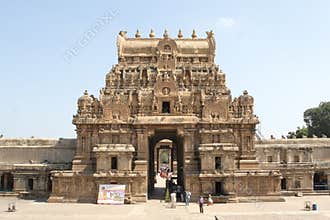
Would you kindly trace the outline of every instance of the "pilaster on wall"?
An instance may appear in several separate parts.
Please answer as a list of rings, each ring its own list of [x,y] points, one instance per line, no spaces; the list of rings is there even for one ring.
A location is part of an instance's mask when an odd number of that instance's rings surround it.
[[[256,158],[256,152],[254,144],[254,140],[255,134],[254,127],[252,130],[250,126],[248,127],[244,127],[239,129],[240,153],[239,169],[246,170],[253,169],[257,169],[259,168],[259,164]]]
[[[72,162],[72,170],[76,172],[92,172],[93,170],[93,163],[92,152],[93,146],[100,142],[99,141],[98,136],[98,132],[97,128],[87,128],[83,127],[85,128],[77,128],[77,143],[76,152],[74,158]]]
[[[149,147],[148,138],[148,134],[146,129],[138,128],[140,129],[136,129],[137,139],[137,150],[136,148],[137,154],[137,159],[140,160],[148,160],[148,145]]]
[[[185,129],[184,133],[183,134],[184,160],[184,170],[187,172],[193,172],[198,170],[198,166],[197,159],[194,153],[195,151],[195,129]]]
[[[15,173],[13,177],[14,181],[13,191],[18,192],[26,191],[26,183],[24,175],[16,174]]]

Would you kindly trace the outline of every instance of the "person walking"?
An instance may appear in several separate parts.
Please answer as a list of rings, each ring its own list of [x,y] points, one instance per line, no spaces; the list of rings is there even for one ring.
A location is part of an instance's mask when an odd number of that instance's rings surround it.
[[[187,191],[185,193],[185,200],[186,206],[189,206],[189,204],[191,196],[191,192]]]
[[[213,200],[211,194],[208,195],[207,205],[210,206],[208,205],[213,205]]]
[[[171,206],[169,207],[173,208],[176,208],[176,193],[174,192],[172,192],[170,196],[171,196]]]
[[[203,213],[203,210],[204,200],[202,196],[200,196],[198,201],[200,210],[200,213]]]

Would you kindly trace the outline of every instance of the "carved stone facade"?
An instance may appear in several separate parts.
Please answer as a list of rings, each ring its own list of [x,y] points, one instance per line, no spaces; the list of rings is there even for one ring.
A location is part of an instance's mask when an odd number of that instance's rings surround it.
[[[330,180],[330,148],[326,148],[329,144],[330,139],[326,138],[319,139],[314,138],[312,139],[300,139],[278,140],[268,140],[258,141],[256,146],[257,150],[257,156],[261,169],[268,170],[278,169],[282,175],[281,180],[281,190],[283,195],[293,195],[300,191],[306,194],[318,192],[328,192]]]
[[[95,180],[103,180],[97,175],[88,175],[84,174],[78,175],[72,172],[72,162],[77,144],[75,139],[44,139],[33,138],[29,139],[0,139],[0,195],[18,196],[22,198],[41,197],[46,197],[53,193],[52,199],[69,202],[82,201],[85,196],[86,201],[93,202],[89,197],[94,194],[98,184]],[[277,169],[281,175],[281,195],[295,195],[300,192],[307,195],[314,194],[312,195],[329,193],[330,173],[330,138],[317,139],[319,138],[312,139],[278,140],[265,140],[257,141],[255,146],[257,158],[259,162],[259,168],[253,172],[247,171],[249,180],[254,182],[256,172],[272,172]],[[251,185],[246,186],[239,182],[239,190],[247,192],[248,196],[238,197],[229,199],[230,196],[225,191],[220,194],[213,193],[214,201],[241,201],[272,200],[277,199],[273,196],[258,196],[253,194],[250,187],[260,187],[260,185],[253,186]],[[176,146],[173,141],[166,139],[156,143],[154,156],[155,164],[154,170],[158,170],[156,156],[162,149],[171,151],[172,162],[169,166],[176,177],[178,170],[177,162],[178,156]],[[74,189],[79,188],[81,184],[90,187],[75,195],[81,199],[79,201],[68,193]],[[225,169],[231,169],[232,162],[225,159],[217,161],[217,168],[230,167]],[[209,173],[216,169],[212,168],[213,161],[211,157],[208,163],[204,158],[204,168],[209,170]],[[105,160],[111,161],[112,157],[101,161],[99,170],[106,169],[112,163],[104,164]],[[59,182],[55,178],[51,178],[51,172],[60,173],[61,178],[69,178],[63,179]],[[197,182],[192,188],[197,191],[201,189]],[[54,194],[64,193],[68,196],[58,197],[54,197]],[[205,182],[204,185],[212,188],[212,183]],[[57,181],[56,186],[52,191],[52,183]],[[214,157],[221,158],[221,154],[215,154]],[[142,164],[135,160],[136,167]],[[210,176],[217,177],[218,173],[208,175]],[[138,188],[144,186],[133,185]],[[131,188],[130,190],[134,191],[139,190]],[[238,176],[238,171],[233,174]],[[71,187],[70,184],[76,184]],[[61,170],[62,172],[54,171]],[[94,183],[85,182],[90,181]]]
[[[6,139],[2,138],[0,141],[0,175],[1,179],[0,184],[0,195],[15,195],[23,198],[40,197],[45,197],[49,196],[52,186],[51,174],[49,173],[53,170],[67,170],[71,168],[71,162],[74,155],[76,143],[76,139],[41,139],[37,138],[25,139]]]
[[[315,192],[328,189],[328,179],[330,175],[330,157],[325,156],[330,149],[330,140],[279,141],[275,140],[255,142],[255,129],[260,120],[253,113],[254,99],[245,90],[240,97],[233,98],[226,85],[225,74],[214,62],[215,52],[215,41],[212,31],[207,33],[206,38],[198,38],[194,30],[191,38],[183,38],[181,30],[176,38],[171,38],[166,30],[162,38],[155,38],[155,34],[152,30],[148,38],[141,38],[140,33],[136,33],[135,38],[126,38],[126,32],[121,31],[117,39],[118,61],[106,75],[105,87],[101,89],[98,98],[85,92],[78,100],[77,114],[73,118],[73,123],[76,127],[77,139],[66,143],[23,140],[0,140],[0,150],[5,156],[0,160],[1,189],[23,194],[46,195],[51,192],[48,202],[96,202],[99,184],[117,183],[126,185],[126,202],[145,202],[153,192],[155,176],[160,167],[159,160],[160,150],[166,150],[170,156],[169,166],[178,185],[191,192],[194,200],[200,195],[210,193],[214,195],[214,200],[231,202],[252,200],[281,201],[281,195],[299,192]],[[23,154],[22,158],[17,158],[16,150],[23,152],[36,152]],[[38,184],[31,188],[28,180]],[[43,153],[46,148],[52,153]]]
[[[246,91],[238,98],[232,98],[230,90],[226,87],[225,74],[214,62],[215,52],[215,41],[212,31],[207,33],[206,38],[197,38],[195,31],[191,38],[183,38],[181,31],[177,38],[173,38],[165,31],[162,38],[155,38],[152,31],[149,38],[141,38],[139,32],[134,39],[126,37],[126,32],[121,31],[117,39],[118,55],[118,64],[114,65],[106,77],[106,85],[100,92],[99,99],[86,92],[78,101],[78,111],[73,120],[77,133],[77,147],[71,172],[53,172],[53,193],[50,201],[96,201],[98,183],[126,183],[127,198],[136,201],[146,201],[148,195],[152,194],[155,174],[155,148],[159,142],[165,139],[171,140],[176,149],[177,181],[185,190],[191,191],[193,199],[203,193],[224,194],[230,199],[252,195],[269,196],[278,196],[280,192],[280,175],[278,171],[266,172],[258,169],[254,139],[256,125],[259,121],[253,113],[254,100]],[[222,165],[216,165],[216,161]]]

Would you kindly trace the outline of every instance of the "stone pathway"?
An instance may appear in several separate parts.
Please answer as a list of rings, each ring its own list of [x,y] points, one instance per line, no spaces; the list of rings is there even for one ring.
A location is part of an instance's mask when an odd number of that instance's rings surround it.
[[[147,219],[166,220],[186,220],[205,219],[214,220],[216,215],[220,219],[233,220],[237,219],[242,220],[289,220],[302,219],[300,220],[310,219],[323,220],[330,219],[330,196],[308,196],[304,197],[286,197],[286,202],[248,203],[216,204],[212,206],[205,206],[205,213],[200,215],[198,205],[192,202],[188,208],[183,203],[179,203],[175,209],[167,208],[167,204],[158,200],[150,200],[146,203],[131,205],[109,205],[56,203],[36,202],[32,200],[21,200],[13,198],[0,197],[0,220],[60,220],[101,220],[105,219],[132,220],[143,220]],[[309,200],[317,203],[319,211],[304,211],[303,208],[305,200]],[[14,201],[18,211],[13,213],[6,212],[8,203]]]

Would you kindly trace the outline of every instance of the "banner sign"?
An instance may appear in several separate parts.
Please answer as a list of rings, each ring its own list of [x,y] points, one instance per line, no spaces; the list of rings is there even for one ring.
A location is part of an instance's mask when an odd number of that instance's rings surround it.
[[[100,184],[99,186],[99,190],[97,204],[124,204],[125,192],[125,185],[111,184]]]

